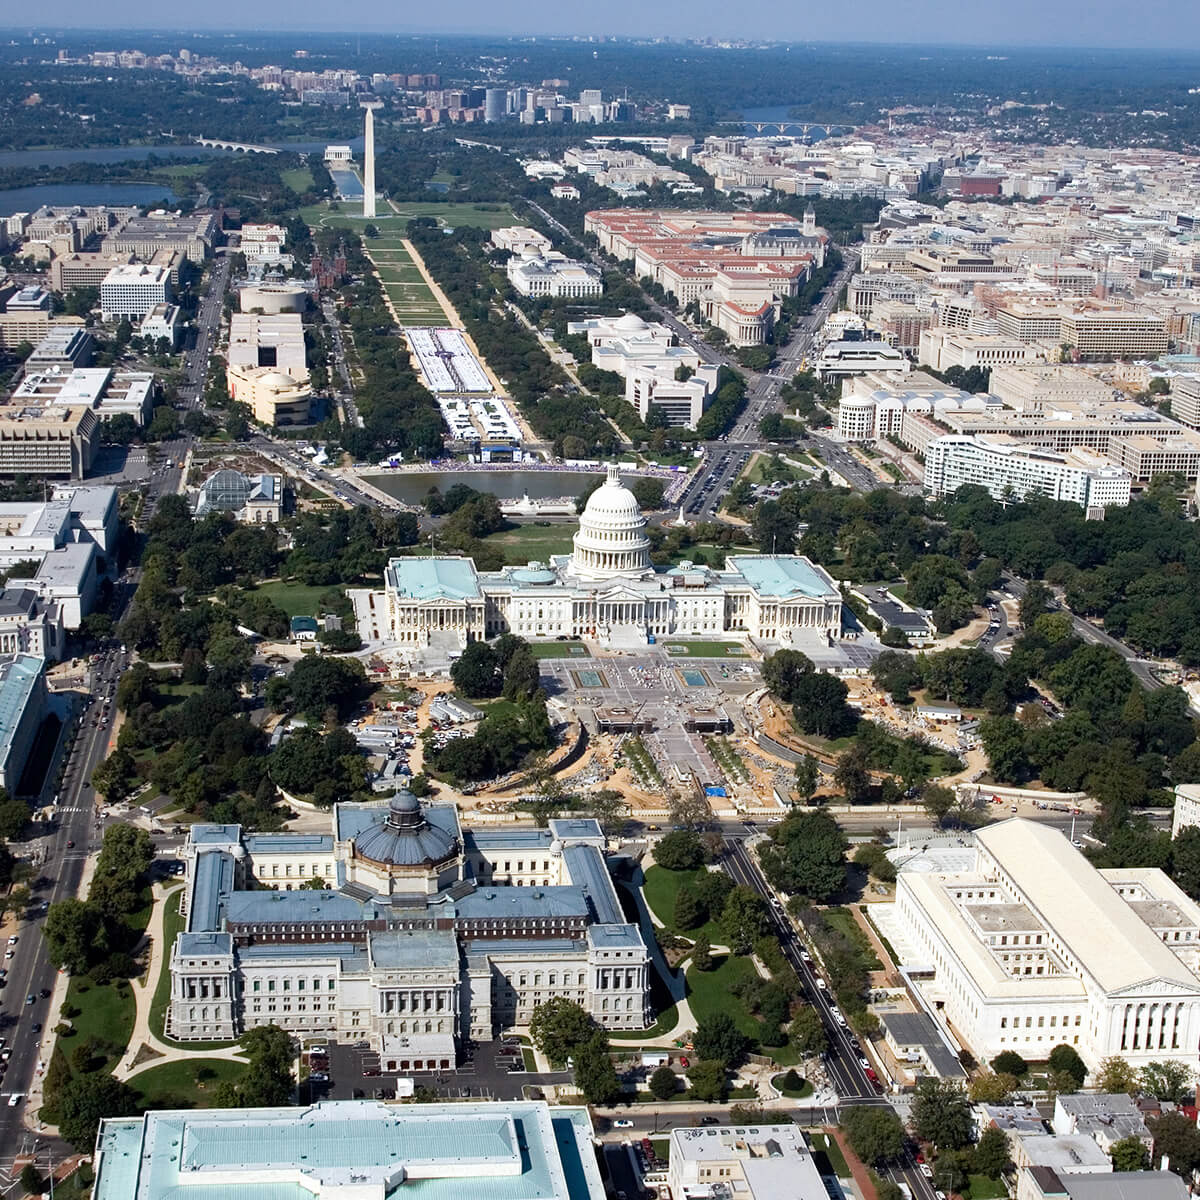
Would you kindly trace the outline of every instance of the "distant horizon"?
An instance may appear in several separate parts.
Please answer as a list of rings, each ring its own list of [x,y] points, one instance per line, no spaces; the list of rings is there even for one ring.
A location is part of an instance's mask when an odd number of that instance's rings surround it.
[[[1144,0],[1134,37],[1128,27],[1128,6],[1118,0],[1098,0],[1084,12],[1081,4],[1075,15],[1060,12],[1062,3],[1012,0],[998,24],[982,13],[963,14],[962,8],[937,0],[914,0],[903,23],[890,0],[863,0],[855,16],[860,26],[850,38],[843,28],[819,28],[820,19],[837,24],[832,13],[815,17],[807,30],[774,27],[774,31],[722,29],[711,24],[714,16],[725,19],[725,9],[714,0],[697,0],[689,12],[690,29],[661,28],[627,0],[605,15],[606,29],[572,28],[559,23],[564,14],[555,11],[542,28],[518,28],[473,23],[470,28],[447,28],[368,21],[356,29],[320,21],[326,6],[318,0],[291,0],[287,16],[265,15],[237,25],[248,9],[276,8],[277,0],[236,5],[230,0],[216,0],[208,6],[203,22],[147,24],[140,6],[138,21],[120,15],[121,0],[103,11],[113,13],[112,21],[96,23],[97,9],[82,6],[81,0],[66,0],[54,25],[0,25],[0,35],[10,38],[135,34],[233,40],[240,36],[303,37],[307,36],[538,41],[595,41],[598,47],[614,37],[620,42],[680,44],[702,39],[788,46],[860,46],[922,49],[1052,53],[1059,50],[1114,53],[1126,50],[1200,57],[1200,5],[1183,5],[1182,0]],[[1063,18],[1071,30],[1087,29],[1087,41],[1062,35]],[[494,10],[477,0],[461,0],[467,10],[479,7],[494,20]],[[620,11],[626,11],[635,28],[621,28]],[[1029,29],[1028,39],[1013,40],[1014,29]],[[533,0],[528,9],[542,8],[546,0]],[[1124,18],[1106,24],[1105,15]],[[80,10],[78,22],[70,18],[75,8]]]

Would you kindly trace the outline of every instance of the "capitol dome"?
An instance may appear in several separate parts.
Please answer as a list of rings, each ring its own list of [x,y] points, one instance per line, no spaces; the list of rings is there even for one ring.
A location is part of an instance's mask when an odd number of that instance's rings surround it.
[[[609,465],[606,481],[592,493],[581,516],[579,529],[574,537],[570,572],[580,578],[594,580],[623,577],[638,578],[652,571],[646,527],[647,522],[634,495],[621,482],[615,465]]]

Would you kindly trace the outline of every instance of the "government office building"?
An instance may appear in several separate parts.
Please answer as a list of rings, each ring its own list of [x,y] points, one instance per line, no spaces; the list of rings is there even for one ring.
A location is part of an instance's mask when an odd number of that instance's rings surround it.
[[[900,866],[894,910],[881,918],[895,939],[906,977],[928,1011],[980,1062],[1012,1049],[1028,1060],[1043,1060],[1056,1045],[1070,1044],[1094,1071],[1103,1058],[1118,1055],[1137,1067],[1158,1059],[1194,1063],[1200,1025],[1200,907],[1158,868],[1096,869],[1058,829],[1016,817],[977,832],[972,866],[940,864],[936,850],[920,855],[912,867]],[[961,861],[962,850],[948,852]]]
[[[426,648],[440,639],[457,648],[507,632],[533,639],[568,637],[593,639],[608,644],[639,646],[660,635],[730,635],[783,643],[809,636],[831,641],[842,636],[842,597],[832,578],[820,567],[797,555],[730,555],[722,571],[687,563],[660,572],[651,564],[645,518],[634,495],[621,483],[616,466],[609,466],[607,479],[589,498],[573,541],[573,554],[496,572],[478,572],[471,559],[458,557],[399,558],[389,561],[383,591],[358,594],[359,632],[364,641],[381,641]]]
[[[547,829],[462,830],[454,805],[422,805],[406,790],[387,801],[336,805],[330,835],[298,833],[250,834],[235,825],[194,825],[185,846],[186,884],[181,910],[187,922],[170,952],[171,990],[166,1033],[178,1040],[229,1039],[256,1025],[275,1024],[295,1033],[371,1041],[386,1072],[453,1069],[462,1039],[490,1040],[505,1028],[527,1025],[537,1005],[560,995],[578,1003],[604,1028],[639,1030],[652,1024],[648,951],[637,925],[627,923],[604,859],[605,837],[591,819],[554,819]]]

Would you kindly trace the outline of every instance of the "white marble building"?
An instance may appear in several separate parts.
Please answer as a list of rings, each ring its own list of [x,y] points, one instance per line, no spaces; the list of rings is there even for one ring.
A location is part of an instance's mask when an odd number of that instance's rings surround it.
[[[784,643],[800,636],[841,637],[841,595],[829,574],[803,557],[794,555],[730,555],[722,571],[687,563],[661,571],[652,565],[645,518],[633,494],[621,483],[616,466],[610,466],[606,481],[588,498],[570,556],[481,574],[470,559],[446,557],[397,558],[388,562],[383,593],[372,593],[358,607],[362,638],[420,647],[445,634],[461,645],[509,632],[534,640],[573,637],[630,645],[646,644],[649,635],[739,636]]]
[[[1030,1060],[1043,1059],[1058,1044],[1070,1044],[1093,1069],[1105,1056],[1118,1055],[1136,1066],[1167,1058],[1193,1064],[1200,1030],[1200,910],[1160,869],[1096,870],[1059,830],[1027,820],[1012,819],[977,832],[974,866],[970,870],[901,869],[893,918],[903,964],[929,1009],[979,1061],[1010,1049]]]
[[[461,830],[454,805],[424,807],[403,791],[386,803],[336,805],[330,833],[244,834],[239,826],[194,825],[186,845],[185,930],[172,946],[168,1034],[180,1040],[226,1039],[256,1025],[272,1023],[296,1032],[372,1042],[386,1072],[453,1068],[458,1041],[466,1037],[488,1041],[501,1029],[528,1024],[537,1005],[559,995],[577,1001],[606,1029],[642,1029],[654,1021],[649,1000],[649,954],[636,925],[627,923],[608,873],[601,830],[592,819],[554,820],[548,829]]]

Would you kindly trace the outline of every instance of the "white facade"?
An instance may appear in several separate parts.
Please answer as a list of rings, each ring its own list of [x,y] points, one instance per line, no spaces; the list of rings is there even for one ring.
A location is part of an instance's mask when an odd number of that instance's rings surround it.
[[[1176,786],[1174,790],[1175,801],[1173,812],[1172,838],[1177,837],[1184,829],[1200,826],[1200,785],[1185,784]]]
[[[167,267],[138,263],[112,267],[100,285],[100,304],[105,321],[122,318],[141,319],[157,306],[168,302],[172,295],[170,273]]]
[[[1012,1049],[1028,1059],[1044,1059],[1057,1044],[1070,1044],[1093,1070],[1103,1058],[1117,1054],[1135,1066],[1161,1058],[1193,1063],[1200,1030],[1200,908],[1159,869],[1095,870],[1060,831],[1031,821],[1012,819],[979,831],[971,870],[900,870],[894,914],[905,967],[929,1009],[978,1060]]]
[[[935,328],[921,332],[919,343],[919,361],[942,373],[955,366],[967,369],[978,367],[990,369],[994,367],[1045,361],[1045,354],[1036,347],[1016,339]]]
[[[824,380],[842,378],[852,375],[881,371],[907,373],[912,365],[903,352],[883,341],[836,341],[826,344],[815,363],[815,369]]]
[[[545,235],[529,227],[512,226],[494,230],[491,237],[491,244],[497,249],[507,251],[515,255],[530,254],[537,255],[553,249],[551,240]]]
[[[932,439],[925,448],[924,487],[935,499],[952,494],[967,483],[984,487],[994,499],[1018,501],[1033,493],[1076,504],[1086,509],[1129,505],[1133,477],[1128,470],[1084,449],[1060,452],[997,436],[991,437],[950,434]]]
[[[532,639],[570,637],[644,645],[651,634],[735,635],[779,643],[813,635],[829,639],[841,637],[841,594],[825,570],[796,555],[732,555],[721,572],[687,563],[660,573],[650,563],[645,518],[631,492],[621,484],[616,468],[610,466],[607,481],[591,495],[574,538],[573,555],[480,575],[469,558],[396,558],[387,565],[384,593],[370,593],[359,624],[362,638],[423,647],[435,636],[449,635],[461,645],[509,632]]]
[[[600,270],[594,266],[569,259],[559,252],[550,251],[541,253],[516,255],[508,261],[506,271],[510,283],[521,295],[576,298],[593,297],[603,294],[604,286]]]
[[[668,1179],[671,1195],[682,1200],[726,1200],[733,1197],[751,1200],[825,1200],[827,1192],[803,1131],[794,1124],[727,1128],[676,1128],[671,1131],[668,1164]]]
[[[386,803],[337,805],[331,834],[245,834],[238,826],[194,825],[186,846],[185,927],[171,951],[170,1035],[187,1040],[234,1036],[246,1028],[273,1022],[289,1030],[372,1041],[385,1072],[453,1068],[457,1042],[466,1037],[489,1040],[502,1028],[528,1024],[537,1005],[563,995],[581,1004],[605,1028],[642,1029],[651,1023],[648,952],[637,927],[626,923],[604,859],[604,836],[595,820],[553,820],[548,829],[462,831],[453,805],[424,807],[403,791]]]
[[[182,316],[180,308],[176,305],[164,303],[155,306],[146,313],[139,326],[139,336],[155,340],[166,339],[173,350],[177,347],[181,330]]]
[[[626,377],[625,398],[638,412],[643,421],[650,421],[652,409],[661,412],[667,426],[695,429],[715,390],[718,369],[714,366],[700,367],[687,381],[679,381],[671,377],[663,377],[651,371],[635,370]]]
[[[837,428],[839,435],[848,441],[874,441],[882,438],[898,436],[906,413],[940,416],[948,412],[985,412],[988,406],[986,400],[966,392],[941,386],[934,388],[908,386],[907,381],[883,387],[862,388],[863,377],[846,377],[837,413]]]

